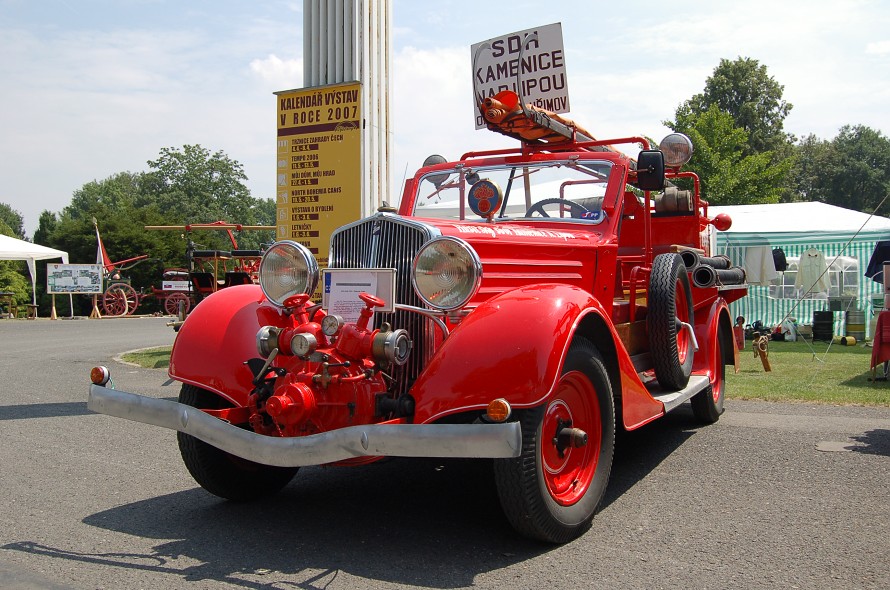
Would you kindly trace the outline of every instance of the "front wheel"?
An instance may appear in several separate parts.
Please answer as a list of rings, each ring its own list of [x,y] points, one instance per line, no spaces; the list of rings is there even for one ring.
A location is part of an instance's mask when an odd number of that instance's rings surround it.
[[[521,412],[522,452],[519,458],[495,461],[495,473],[499,497],[506,517],[517,531],[528,537],[553,543],[564,543],[582,534],[588,527],[605,492],[610,474],[614,449],[615,423],[612,390],[601,355],[590,341],[577,337],[568,353],[554,394],[544,405]]]
[[[188,470],[197,483],[211,494],[234,501],[247,501],[271,495],[277,492],[291,481],[298,469],[264,465],[249,461],[225,452],[185,433],[178,432],[177,437],[182,458]],[[191,385],[183,384],[179,398],[180,403],[199,408],[210,409],[220,409],[224,403],[222,399],[212,393]]]

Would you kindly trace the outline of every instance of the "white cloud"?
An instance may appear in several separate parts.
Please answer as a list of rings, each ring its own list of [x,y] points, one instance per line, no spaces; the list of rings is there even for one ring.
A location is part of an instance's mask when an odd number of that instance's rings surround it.
[[[250,69],[264,81],[278,90],[295,88],[302,83],[303,75],[303,64],[302,59],[282,59],[276,55],[271,54],[263,59],[255,59],[250,62]]]
[[[884,55],[890,54],[890,40],[882,40],[884,41],[872,42],[867,44],[866,49],[866,54],[883,56]]]

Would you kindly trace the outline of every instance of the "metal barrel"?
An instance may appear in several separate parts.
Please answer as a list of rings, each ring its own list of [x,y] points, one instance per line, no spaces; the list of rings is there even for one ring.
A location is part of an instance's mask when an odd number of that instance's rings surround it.
[[[854,338],[859,341],[865,341],[865,312],[858,310],[851,310],[846,312],[846,335]]]

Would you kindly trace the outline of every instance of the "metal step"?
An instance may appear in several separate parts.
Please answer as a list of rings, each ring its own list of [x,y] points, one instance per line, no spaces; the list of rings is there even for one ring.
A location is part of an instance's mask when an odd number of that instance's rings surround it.
[[[665,407],[665,412],[671,411],[698,393],[706,389],[709,384],[709,378],[704,375],[691,375],[686,387],[678,391],[663,391],[658,385],[656,381],[651,382],[646,384],[649,391],[653,398],[663,403]]]

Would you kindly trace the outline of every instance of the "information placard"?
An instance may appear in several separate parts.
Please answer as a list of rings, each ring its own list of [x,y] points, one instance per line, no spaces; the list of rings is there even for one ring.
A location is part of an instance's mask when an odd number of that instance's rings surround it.
[[[368,293],[383,300],[385,305],[374,309],[380,312],[390,312],[394,311],[395,277],[396,269],[327,269],[322,272],[323,293],[322,298],[322,307],[329,313],[339,315],[349,322],[354,322],[358,320],[360,312],[367,306],[358,296],[363,292]]]
[[[358,82],[275,93],[278,101],[277,156],[277,239],[291,239],[307,247],[316,258],[321,269],[327,268],[330,236],[336,228],[361,217],[361,87]]]
[[[96,264],[47,264],[47,293],[52,294],[101,294],[103,290],[103,266]]]
[[[560,22],[505,35],[474,44],[471,48],[475,128],[480,129],[486,126],[479,109],[481,101],[505,90],[513,91],[522,97],[526,103],[557,113],[566,113],[570,110],[561,26]]]

